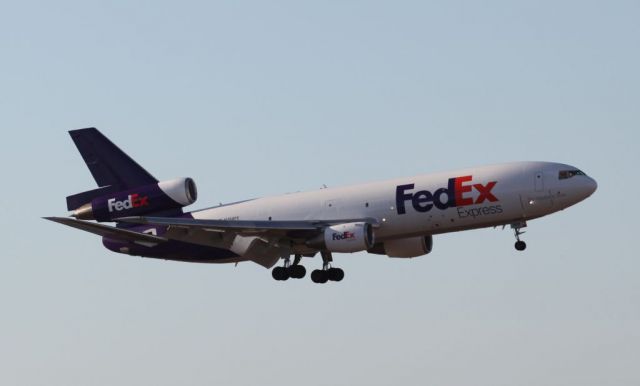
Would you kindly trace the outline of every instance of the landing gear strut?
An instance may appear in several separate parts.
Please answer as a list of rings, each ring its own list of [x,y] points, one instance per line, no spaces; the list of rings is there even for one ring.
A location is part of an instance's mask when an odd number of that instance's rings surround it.
[[[339,282],[344,278],[344,273],[343,269],[331,267],[331,262],[333,261],[331,252],[327,251],[322,251],[321,254],[323,261],[323,268],[320,270],[314,270],[311,274],[311,278],[314,283],[325,283],[329,280]]]
[[[521,228],[523,228],[527,226],[526,222],[523,222],[519,223],[511,224],[511,228],[514,229],[515,236],[516,238],[515,249],[519,251],[523,251],[525,250],[527,246],[525,242],[521,240],[520,239],[520,235],[524,234],[525,232],[526,231],[521,231]]]
[[[301,259],[301,255],[295,255],[293,264],[291,264],[289,257],[285,258],[284,266],[275,267],[272,271],[272,277],[276,280],[281,281],[285,281],[290,278],[297,279],[301,279],[305,277],[306,273],[305,267],[299,264]]]

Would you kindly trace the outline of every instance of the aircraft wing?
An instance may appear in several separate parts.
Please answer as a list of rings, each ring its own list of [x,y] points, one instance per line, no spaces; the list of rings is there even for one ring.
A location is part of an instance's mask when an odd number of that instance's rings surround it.
[[[240,220],[211,220],[184,218],[164,217],[150,217],[141,216],[137,217],[127,217],[116,219],[116,221],[129,223],[162,226],[223,232],[230,232],[235,234],[246,235],[283,236],[291,234],[305,235],[306,234],[315,234],[323,228],[331,225],[355,222],[368,222],[375,226],[378,224],[377,220],[370,218],[330,220],[266,221]]]
[[[92,222],[60,217],[46,217],[45,219],[113,239],[131,242],[150,247],[171,240],[175,240],[202,245],[228,249],[236,254],[263,266],[267,268],[271,267],[283,256],[290,254],[292,243],[302,243],[320,234],[326,226],[355,222],[366,222],[375,226],[379,225],[376,219],[370,218],[329,220],[269,221],[234,220],[208,220],[187,218],[165,217],[141,217],[127,217],[116,219],[117,222],[167,227],[162,237],[104,225]],[[212,233],[220,236],[212,237]]]
[[[113,227],[92,222],[78,220],[62,217],[45,217],[45,219],[79,229],[105,237],[112,238],[112,239],[138,243],[146,246],[153,245],[168,241],[166,238]]]
[[[120,218],[115,221],[128,223],[167,227],[164,237],[185,242],[228,249],[233,252],[267,268],[271,267],[283,256],[289,256],[292,252],[292,245],[304,244],[322,234],[324,228],[333,225],[356,222],[366,222],[375,226],[379,225],[376,219],[371,218],[328,220],[267,221],[241,220],[216,220],[168,217],[149,217],[141,216]]]

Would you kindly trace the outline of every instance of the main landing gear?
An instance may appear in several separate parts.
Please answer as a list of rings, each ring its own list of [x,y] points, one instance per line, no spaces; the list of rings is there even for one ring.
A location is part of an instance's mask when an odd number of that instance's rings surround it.
[[[323,268],[320,270],[314,270],[311,274],[311,280],[315,283],[325,283],[329,281],[333,281],[340,282],[344,277],[344,273],[343,269],[331,267],[332,257],[331,252],[327,251],[323,251],[321,254],[323,261]],[[292,264],[287,256],[284,261],[284,266],[275,267],[272,271],[272,277],[276,280],[281,281],[285,281],[290,278],[295,279],[300,279],[305,277],[306,273],[305,267],[299,264],[301,259],[301,255],[296,255]]]
[[[527,226],[526,222],[523,222],[519,223],[511,224],[511,228],[514,229],[515,236],[516,238],[515,249],[519,251],[523,251],[525,250],[527,246],[525,242],[521,240],[520,239],[520,235],[524,234],[525,232],[526,231],[521,231],[521,228],[523,228]]]
[[[301,255],[295,255],[293,264],[290,263],[290,259],[287,257],[285,260],[284,266],[275,267],[272,271],[272,277],[276,280],[281,281],[285,281],[290,278],[295,279],[301,279],[305,277],[306,273],[305,267],[299,264],[301,259]]]
[[[327,251],[322,251],[321,254],[323,261],[323,268],[320,270],[314,270],[311,274],[311,280],[315,283],[325,283],[329,280],[339,282],[344,278],[344,271],[339,268],[333,268],[330,263],[333,261],[332,257],[331,252]]]

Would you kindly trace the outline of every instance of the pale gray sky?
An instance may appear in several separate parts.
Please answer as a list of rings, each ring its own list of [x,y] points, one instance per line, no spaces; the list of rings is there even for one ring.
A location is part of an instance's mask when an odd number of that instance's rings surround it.
[[[636,385],[640,383],[640,263],[636,249],[640,108],[640,5],[637,1],[437,2],[413,1],[228,1],[27,1],[0,4],[0,112],[3,134],[0,157],[5,182],[0,204],[0,226],[4,248],[0,282],[0,383],[4,385],[384,385]],[[336,255],[336,264],[347,271],[340,284],[314,285],[310,280],[273,282],[269,271],[256,265],[200,265],[135,258],[107,252],[97,237],[38,219],[42,216],[66,214],[64,196],[93,188],[95,184],[65,131],[95,125],[159,178],[194,177],[201,196],[193,208],[254,197],[504,161],[539,160],[566,162],[582,168],[600,183],[595,195],[575,208],[529,223],[526,253],[514,251],[512,232],[491,229],[437,236],[433,254],[409,261],[364,254]],[[304,262],[310,270],[320,266],[319,258]]]

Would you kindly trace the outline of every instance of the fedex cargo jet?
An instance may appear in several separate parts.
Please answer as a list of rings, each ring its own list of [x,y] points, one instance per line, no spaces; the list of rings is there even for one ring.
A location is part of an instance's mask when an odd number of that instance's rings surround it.
[[[595,180],[573,166],[547,162],[517,162],[409,177],[377,182],[248,200],[187,212],[183,208],[194,203],[197,197],[196,185],[191,178],[179,178],[160,182],[94,127],[69,132],[99,188],[67,196],[67,209],[72,212],[71,217],[47,217],[47,219],[102,236],[103,245],[113,252],[160,259],[207,263],[235,263],[249,260],[271,269],[281,258],[285,262],[271,271],[275,280],[299,279],[307,275],[300,259],[320,254],[323,266],[310,274],[313,282],[341,281],[344,276],[343,270],[333,266],[332,253],[351,253],[364,251],[396,258],[411,258],[431,253],[434,235],[472,229],[508,225],[514,230],[517,250],[522,251],[527,246],[520,238],[528,221],[562,210],[589,197],[598,188]]]

